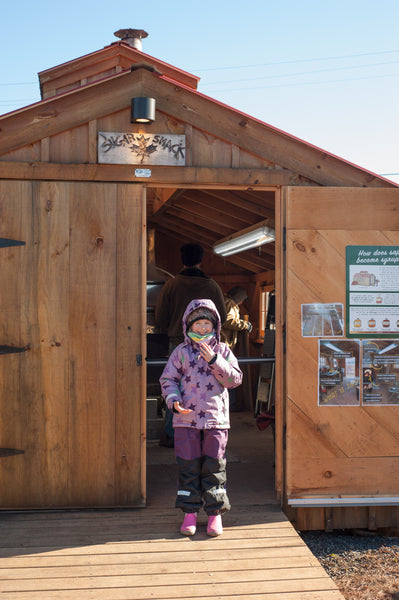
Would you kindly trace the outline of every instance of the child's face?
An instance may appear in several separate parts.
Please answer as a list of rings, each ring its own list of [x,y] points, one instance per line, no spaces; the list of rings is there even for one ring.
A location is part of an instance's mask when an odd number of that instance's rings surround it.
[[[213,325],[211,321],[207,319],[201,319],[194,322],[190,329],[192,332],[201,335],[205,335],[213,332]]]

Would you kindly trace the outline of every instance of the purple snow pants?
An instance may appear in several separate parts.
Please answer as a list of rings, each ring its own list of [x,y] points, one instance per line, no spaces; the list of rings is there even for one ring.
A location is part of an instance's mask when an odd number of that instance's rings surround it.
[[[225,454],[228,438],[228,429],[214,429],[200,430],[191,428],[177,427],[175,431],[175,453],[178,466],[178,488],[176,502],[176,507],[187,513],[198,512],[202,506],[208,515],[221,514],[231,508],[226,491],[226,463]]]

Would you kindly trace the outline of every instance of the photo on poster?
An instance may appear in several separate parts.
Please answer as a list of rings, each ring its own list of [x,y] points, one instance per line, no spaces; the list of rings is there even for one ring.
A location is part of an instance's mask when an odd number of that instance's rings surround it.
[[[358,406],[360,403],[359,390],[360,352],[360,344],[359,340],[319,340],[319,363],[318,386],[318,406]]]
[[[399,246],[346,246],[346,337],[373,338],[387,337],[394,338],[399,336]]]
[[[343,303],[329,303],[327,304],[316,303],[312,304],[301,304],[301,328],[303,337],[320,337],[335,336],[333,337],[343,336],[344,332]]]
[[[363,405],[399,405],[399,339],[391,340],[374,339],[372,340],[362,340],[362,401]]]

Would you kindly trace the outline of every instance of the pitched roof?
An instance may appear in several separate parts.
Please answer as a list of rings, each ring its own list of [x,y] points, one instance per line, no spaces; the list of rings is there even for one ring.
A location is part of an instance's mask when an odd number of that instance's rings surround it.
[[[129,70],[132,66],[141,63],[147,63],[166,76],[175,81],[196,90],[200,78],[132,47],[127,42],[114,42],[102,49],[42,71],[38,73],[42,100],[50,97],[95,81],[124,70]]]

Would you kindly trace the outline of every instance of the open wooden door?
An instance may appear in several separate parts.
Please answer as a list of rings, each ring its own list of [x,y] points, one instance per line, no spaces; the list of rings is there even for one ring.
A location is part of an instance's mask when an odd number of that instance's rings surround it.
[[[286,328],[285,359],[285,426],[284,484],[286,500],[299,499],[305,500],[316,497],[327,498],[344,498],[399,496],[397,473],[399,469],[399,405],[381,405],[352,401],[348,404],[320,401],[318,376],[321,361],[319,353],[319,340],[325,338],[343,348],[351,348],[354,338],[349,339],[347,330],[315,330],[310,335],[304,331],[302,309],[304,305],[341,303],[345,317],[346,309],[346,247],[351,246],[399,247],[399,190],[362,188],[285,188],[283,196],[284,223],[286,230],[286,245],[284,275],[285,299],[283,320]],[[352,521],[352,525],[340,526],[364,526]]]
[[[144,408],[141,399],[145,386],[145,369],[140,363],[145,354],[145,193],[142,186],[98,183],[2,181],[0,185],[0,363],[0,508],[81,507],[139,505],[145,496],[143,467]]]

